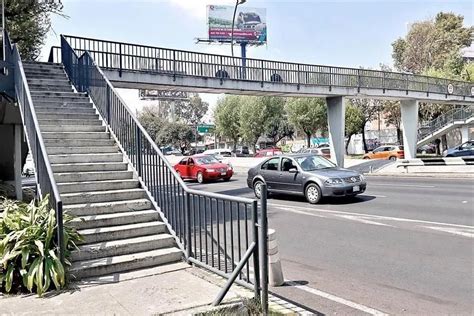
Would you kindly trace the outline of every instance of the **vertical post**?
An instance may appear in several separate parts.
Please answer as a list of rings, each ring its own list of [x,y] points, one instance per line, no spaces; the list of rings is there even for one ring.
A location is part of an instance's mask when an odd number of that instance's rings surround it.
[[[261,300],[263,312],[263,316],[268,314],[268,229],[267,206],[267,188],[266,184],[262,184],[261,205],[261,222],[260,224],[261,228],[260,243],[262,262],[261,261],[262,275],[262,295]]]
[[[257,201],[254,201],[252,205],[252,233],[253,239],[256,245],[253,255],[254,280],[254,285],[255,299],[260,300],[260,268],[259,247],[258,224],[258,206]]]
[[[336,163],[338,167],[344,167],[344,160],[345,120],[345,112],[344,97],[331,97],[326,99],[327,107],[327,113],[329,136],[330,142],[331,160]]]
[[[188,260],[192,257],[192,253],[191,232],[191,210],[190,195],[187,191],[185,195],[186,219],[186,259]]]
[[[22,126],[17,123],[14,127],[14,173],[15,187],[15,191],[16,199],[20,201],[23,199],[22,192],[22,181],[21,176],[22,172],[21,159],[21,144]]]
[[[119,47],[119,77],[122,77],[122,66],[123,68],[122,61],[122,45],[120,42]]]
[[[241,47],[241,51],[242,63],[241,75],[241,79],[245,80],[246,78],[246,48],[247,44],[246,42],[242,42],[240,43]]]
[[[110,126],[111,121],[110,123],[110,88],[108,85],[106,88],[106,112],[107,122]]]
[[[403,129],[403,137],[404,153],[405,159],[412,159],[416,158],[417,137],[418,125],[418,110],[419,104],[417,100],[401,100],[401,117]]]
[[[64,265],[65,261],[65,249],[66,245],[64,244],[63,219],[63,214],[62,201],[58,201],[60,202],[56,202],[56,215],[57,223],[58,243],[60,260]]]
[[[136,150],[137,164],[137,168],[138,174],[141,178],[142,174],[142,167],[141,144],[140,130],[138,125],[137,124],[135,130],[136,146]]]

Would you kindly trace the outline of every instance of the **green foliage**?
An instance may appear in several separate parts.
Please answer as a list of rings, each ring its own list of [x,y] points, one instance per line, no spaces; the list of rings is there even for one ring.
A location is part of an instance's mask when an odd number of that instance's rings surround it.
[[[348,138],[352,135],[361,133],[363,131],[364,123],[365,118],[362,112],[359,107],[352,105],[354,104],[349,103],[346,107],[345,112],[345,133]]]
[[[239,118],[241,105],[241,96],[228,95],[223,98],[220,98],[217,103],[216,107],[214,111],[214,119],[216,127],[216,133],[220,136],[232,140],[234,144],[234,150],[240,136],[240,122]]]
[[[51,27],[50,14],[61,14],[63,7],[61,1],[11,0],[5,0],[5,10],[6,28],[9,32],[10,37],[12,41],[18,43],[21,56],[25,60],[34,60],[39,56],[41,47],[43,45],[46,35]]]
[[[471,35],[474,30],[474,27],[463,27],[464,16],[449,13],[439,12],[434,20],[423,21],[412,24],[406,38],[400,38],[392,43],[394,64],[397,69],[401,71],[406,71],[418,74],[431,68],[438,69],[443,69],[455,75],[459,75],[463,68],[464,62],[460,56],[460,49],[471,45],[472,40]]]
[[[66,285],[66,273],[65,268],[59,259],[59,249],[56,243],[57,231],[57,226],[54,209],[48,207],[49,200],[46,196],[37,206],[32,202],[28,204],[4,199],[1,206],[3,213],[0,219],[0,291],[7,293],[22,291],[36,292],[40,297],[53,286],[58,290]],[[67,250],[76,249],[76,243],[82,239],[76,231],[68,225],[73,217],[64,214],[64,240]],[[68,250],[65,257],[69,256]]]
[[[327,110],[325,100],[320,98],[292,98],[288,100],[286,107],[289,122],[298,130],[306,134],[307,138],[308,148],[310,145],[311,136],[315,134],[318,130],[323,132],[327,130]]]
[[[164,125],[167,123],[165,118],[168,114],[163,112],[166,107],[160,107],[156,105],[149,105],[144,107],[138,116],[138,119],[142,125],[151,137],[152,139],[156,140],[158,134]]]
[[[183,122],[187,124],[196,125],[200,123],[204,115],[207,113],[209,105],[207,102],[202,101],[198,94],[193,94],[195,95],[191,96],[189,101],[179,101],[175,102],[175,110],[177,118]]]
[[[265,110],[265,105],[263,102],[259,102],[258,97],[253,97],[241,96],[241,104],[239,116],[240,126],[240,133],[242,140],[250,145],[255,148],[255,144],[257,143],[258,139],[265,131],[265,121],[268,116],[266,115]]]
[[[285,137],[291,138],[294,133],[294,128],[289,123],[287,114],[285,110],[286,99],[279,97],[261,97],[257,100],[262,103],[265,109],[266,119],[265,117],[264,132],[267,137],[272,139],[275,144]]]
[[[193,131],[191,127],[183,123],[179,122],[171,122],[164,124],[160,130],[157,134],[155,142],[161,146],[171,145],[176,148],[179,148],[183,154],[193,141],[195,137]]]

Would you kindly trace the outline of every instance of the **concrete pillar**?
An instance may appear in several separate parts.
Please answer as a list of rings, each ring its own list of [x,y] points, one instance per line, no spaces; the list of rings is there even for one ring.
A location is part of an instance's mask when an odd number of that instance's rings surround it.
[[[469,125],[466,124],[466,125],[461,126],[460,131],[461,129],[461,143],[465,143],[465,142],[469,141]]]
[[[23,199],[22,192],[22,177],[21,179],[22,173],[21,157],[22,139],[22,125],[14,125],[14,171],[15,191],[16,199],[21,201]]]
[[[344,97],[330,97],[326,99],[329,136],[331,155],[331,160],[335,163],[340,167],[344,167],[344,156],[345,126],[345,110]]]
[[[416,100],[401,100],[401,117],[403,129],[404,155],[406,159],[412,159],[416,158],[417,139],[418,133],[418,116],[419,102]]]

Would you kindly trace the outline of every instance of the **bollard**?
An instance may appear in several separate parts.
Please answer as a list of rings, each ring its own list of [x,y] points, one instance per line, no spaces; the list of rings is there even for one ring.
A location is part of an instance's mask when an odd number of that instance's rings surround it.
[[[272,286],[280,286],[284,284],[284,279],[281,264],[278,248],[278,244],[276,238],[276,234],[274,229],[268,229],[268,254],[269,276],[269,284]]]

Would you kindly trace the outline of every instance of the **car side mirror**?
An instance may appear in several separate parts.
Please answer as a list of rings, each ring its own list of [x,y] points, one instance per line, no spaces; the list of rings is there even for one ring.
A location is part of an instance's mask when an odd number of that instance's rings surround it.
[[[294,173],[294,174],[298,172],[297,168],[291,168],[287,171],[289,171],[289,173]]]

